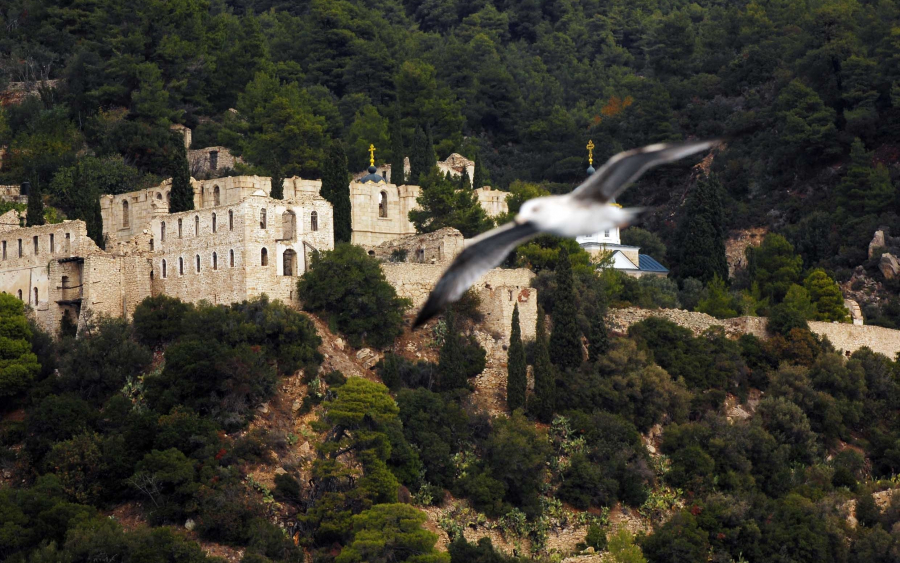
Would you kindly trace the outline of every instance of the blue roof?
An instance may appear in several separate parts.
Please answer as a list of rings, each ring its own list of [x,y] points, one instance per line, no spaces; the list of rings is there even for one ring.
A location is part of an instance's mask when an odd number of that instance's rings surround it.
[[[639,271],[666,273],[670,271],[652,257],[644,254],[639,254]]]

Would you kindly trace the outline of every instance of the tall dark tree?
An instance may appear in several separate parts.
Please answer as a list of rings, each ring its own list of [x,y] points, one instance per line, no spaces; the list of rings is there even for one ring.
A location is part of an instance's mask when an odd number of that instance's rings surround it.
[[[564,246],[560,248],[555,275],[557,284],[556,296],[553,314],[553,326],[549,343],[549,350],[551,362],[559,369],[576,368],[583,362],[581,336],[577,322],[577,308],[573,277],[568,249]]]
[[[170,165],[170,173],[172,177],[172,188],[170,194],[169,213],[177,213],[194,209],[194,196],[188,160],[183,141],[180,135],[173,139],[171,145],[173,150]]]
[[[271,183],[270,198],[282,200],[284,199],[284,174],[280,165],[276,162],[273,166],[272,172]]]
[[[603,314],[598,313],[591,319],[589,341],[589,361],[595,362],[609,351],[610,346],[608,332]]]
[[[883,166],[872,168],[872,156],[866,150],[861,140],[857,137],[851,145],[850,162],[845,175],[838,186],[839,200],[840,205],[854,214],[875,213],[888,207],[895,197],[895,191],[890,181],[890,176]]]
[[[527,368],[525,351],[521,336],[519,309],[516,303],[513,309],[510,343],[508,350],[507,404],[510,412],[525,407],[527,380]]]
[[[390,137],[391,163],[391,183],[398,185],[403,185],[406,181],[405,177],[404,162],[406,151],[404,146],[400,115],[398,110],[390,124]]]
[[[464,354],[458,332],[455,312],[450,308],[445,315],[445,329],[444,342],[441,349],[438,369],[440,389],[444,391],[462,388],[467,386]]]
[[[474,177],[472,180],[472,188],[477,189],[487,185],[490,180],[487,175],[483,164],[480,157],[480,151],[477,151],[474,158]]]
[[[45,224],[43,198],[39,180],[35,178],[34,182],[22,184],[28,194],[28,200],[26,221],[26,225],[30,227]]]
[[[538,306],[538,314],[536,330],[534,373],[535,386],[534,393],[528,405],[528,410],[530,414],[542,422],[549,423],[552,419],[556,401],[556,392],[555,369],[550,360],[549,347],[546,332],[546,318],[542,307]]]
[[[433,147],[427,147],[429,142],[429,138],[422,128],[417,128],[415,134],[410,156],[410,176],[408,181],[416,185],[421,185],[423,177],[427,176],[431,169],[436,164],[434,159],[429,160],[429,154],[433,155]]]
[[[347,158],[341,140],[335,139],[328,150],[322,177],[321,195],[332,204],[334,216],[334,236],[335,242],[349,242],[351,238],[351,209],[349,189],[349,179]]]
[[[725,252],[725,239],[724,216],[721,199],[721,185],[717,177],[711,174],[707,177],[699,179],[687,200],[683,217],[675,234],[675,244],[669,249],[673,254],[670,261],[678,279],[695,278],[707,283],[717,274],[723,280],[728,280],[728,268]]]

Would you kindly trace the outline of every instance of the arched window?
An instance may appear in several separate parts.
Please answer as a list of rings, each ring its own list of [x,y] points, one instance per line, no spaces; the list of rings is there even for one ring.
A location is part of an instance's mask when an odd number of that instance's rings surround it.
[[[385,191],[381,191],[379,195],[379,217],[386,218],[388,217],[387,210],[387,194]]]
[[[229,231],[233,231],[234,227],[234,214],[233,210],[229,210],[228,214],[229,218]]]
[[[162,198],[162,194],[161,192],[157,192],[156,197],[157,200],[161,200]]]
[[[283,276],[292,276],[296,275],[295,266],[296,268],[296,255],[295,251],[291,249],[286,249],[283,254]]]
[[[183,236],[183,231],[182,227],[183,225],[183,221],[180,217],[178,220],[178,237],[180,240]]]
[[[311,231],[317,231],[318,229],[318,218],[317,213],[316,211],[312,211],[310,215],[310,227]]]
[[[212,258],[212,266],[213,270],[217,270],[218,269],[217,258],[217,253],[213,251]]]
[[[184,268],[183,257],[179,257],[179,275],[183,276],[184,274]]]
[[[282,240],[296,240],[296,216],[294,212],[290,210],[286,210],[282,215]]]
[[[195,222],[194,220],[195,226],[195,236],[199,236],[199,232],[200,224],[199,216],[195,216]]]
[[[201,256],[197,255],[195,257],[195,262],[196,272],[199,273],[201,264],[200,261],[200,257]]]
[[[17,296],[20,301],[24,300],[23,299],[23,293],[21,289],[19,291],[18,289]]]
[[[160,225],[160,238],[161,242],[165,242],[166,228],[166,224],[163,220]]]
[[[216,213],[212,213],[212,232],[215,233],[217,232],[217,217]]]
[[[39,299],[38,288],[36,287],[33,288],[34,301],[34,305],[37,306],[39,302]]]
[[[163,259],[161,263],[162,276],[164,279],[167,278],[167,263],[165,259]]]
[[[214,206],[219,206],[220,204],[220,189],[218,185],[214,186],[213,192]]]
[[[151,238],[149,241],[149,250],[152,252],[154,249],[154,239]]]
[[[122,200],[122,228],[128,228],[130,223],[129,210],[129,205],[127,200]]]
[[[262,248],[261,251],[261,255],[260,260],[261,266],[267,266],[268,264],[268,253],[266,248]]]
[[[261,229],[265,229],[267,228],[266,217],[266,209],[264,208],[260,210],[260,227]]]
[[[234,251],[232,248],[229,252],[229,263],[230,267],[234,267],[234,255],[235,257]]]
[[[171,199],[170,192],[166,192],[166,200],[169,205],[171,203]]]

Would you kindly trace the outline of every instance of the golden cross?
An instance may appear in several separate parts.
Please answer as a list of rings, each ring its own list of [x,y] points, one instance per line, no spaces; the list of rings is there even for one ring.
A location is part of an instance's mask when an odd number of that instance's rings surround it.
[[[589,152],[589,165],[593,166],[592,165],[592,152],[595,146],[592,141],[593,140],[589,140],[588,144],[586,146]]]
[[[374,153],[376,149],[375,148],[373,144],[370,144],[370,146],[368,150],[370,153],[370,165],[374,167]]]

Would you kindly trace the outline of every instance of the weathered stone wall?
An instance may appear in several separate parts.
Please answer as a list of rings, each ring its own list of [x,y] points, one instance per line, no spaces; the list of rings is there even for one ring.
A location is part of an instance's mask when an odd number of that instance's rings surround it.
[[[187,156],[192,176],[198,176],[212,171],[221,170],[233,169],[236,163],[243,163],[242,159],[231,154],[230,150],[226,147],[222,146],[214,146],[193,150],[187,150]],[[211,153],[215,153],[216,155],[214,164]]]
[[[510,193],[498,190],[492,190],[490,186],[483,186],[485,187],[474,189],[479,203],[489,217],[495,217],[499,215],[508,213],[507,197]]]
[[[415,228],[408,218],[408,212],[418,207],[416,200],[420,192],[420,187],[411,185],[398,186],[391,184],[360,183],[354,182],[350,184],[352,237],[351,243],[366,247],[374,247],[386,241],[417,233]],[[386,212],[381,214],[379,204],[382,197],[386,197]]]
[[[9,202],[27,204],[28,196],[21,194],[21,189],[19,185],[0,185],[0,202]]]
[[[481,311],[485,316],[485,328],[492,332],[497,332],[507,339],[510,335],[512,310],[515,304],[519,303],[521,327],[524,339],[534,338],[537,306],[537,290],[530,286],[535,273],[527,269],[502,269],[498,268],[490,271],[472,287],[482,300]],[[412,301],[414,310],[421,307],[446,268],[442,264],[385,263],[381,265],[388,282],[392,284],[399,295]]]
[[[443,176],[449,172],[452,176],[461,176],[465,171],[468,175],[470,182],[474,179],[474,162],[457,153],[453,153],[443,161],[436,162],[436,166],[440,171]]]
[[[624,334],[631,325],[650,317],[657,317],[666,319],[690,330],[697,336],[712,326],[722,326],[729,337],[738,337],[743,334],[751,334],[763,339],[769,337],[766,331],[767,319],[762,317],[741,317],[730,319],[717,319],[707,314],[674,309],[648,309],[626,308],[624,309],[610,309],[607,320],[610,330]],[[863,326],[849,324],[809,321],[810,329],[814,334],[827,337],[837,349],[852,352],[864,346],[893,359],[900,350],[900,331],[867,325]]]
[[[431,233],[411,235],[388,241],[369,249],[368,253],[382,260],[391,260],[394,251],[406,251],[406,257],[405,262],[435,264],[449,263],[464,249],[465,243],[462,233],[455,229],[447,227]]]

